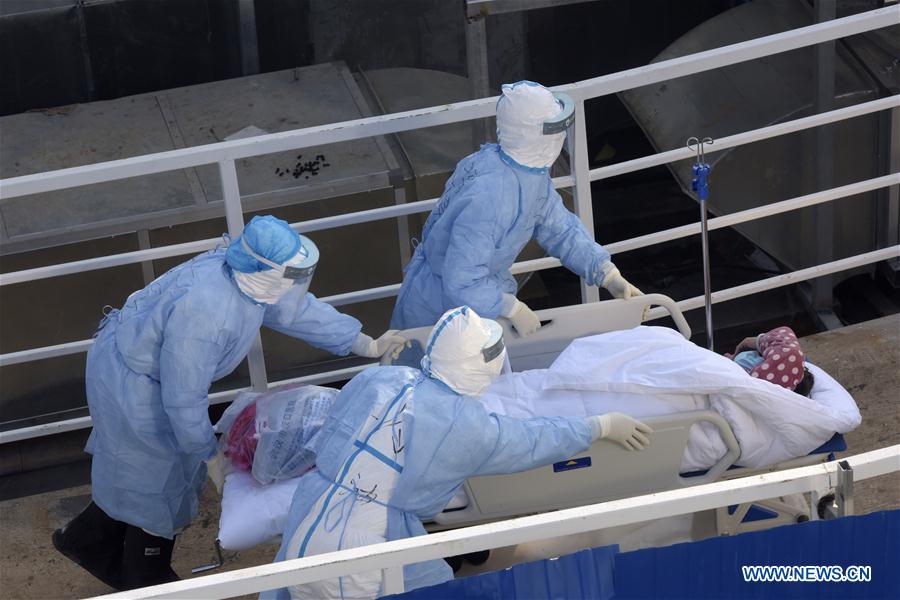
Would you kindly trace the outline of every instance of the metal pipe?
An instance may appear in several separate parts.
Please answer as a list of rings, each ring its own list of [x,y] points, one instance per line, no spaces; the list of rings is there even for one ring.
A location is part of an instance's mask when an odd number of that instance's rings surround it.
[[[575,120],[569,129],[566,140],[569,147],[571,176],[575,182],[574,189],[574,211],[581,221],[590,238],[595,239],[592,198],[586,129],[586,120],[583,100],[576,100]],[[580,283],[582,302],[599,302],[599,290],[597,286],[590,284],[582,278]]]
[[[708,226],[707,221],[707,199],[700,200],[701,222],[702,258],[704,286],[705,314],[705,319],[707,339],[707,347],[710,351],[714,351],[714,342],[712,312],[711,287],[711,269],[709,251]]]
[[[711,285],[708,225],[707,221],[708,177],[711,169],[705,160],[705,147],[714,143],[711,138],[702,138],[692,137],[687,140],[686,147],[696,152],[696,162],[692,168],[694,176],[692,183],[692,188],[697,194],[701,212],[702,267],[703,273],[707,343],[707,347],[710,351],[714,351],[714,340],[712,314]]]
[[[814,81],[816,93],[814,108],[819,113],[832,110],[835,102],[835,42],[831,40],[817,45],[814,49]],[[834,254],[835,226],[833,204],[818,205],[813,214],[814,230],[810,246],[814,254],[810,261],[814,263],[832,261]],[[815,144],[813,181],[816,189],[830,189],[834,184],[834,130],[830,126],[816,129],[813,140]],[[820,328],[826,330],[839,327],[843,324],[834,313],[833,278],[825,277],[812,282],[811,308]],[[833,20],[836,14],[836,0],[814,0],[815,22],[827,22]]]
[[[241,235],[244,225],[244,220],[235,162],[231,160],[219,161],[219,171],[225,209],[226,222],[230,236],[234,239]],[[253,341],[247,357],[249,371],[253,389],[259,392],[264,391],[268,388],[266,370],[260,332],[257,333]]]

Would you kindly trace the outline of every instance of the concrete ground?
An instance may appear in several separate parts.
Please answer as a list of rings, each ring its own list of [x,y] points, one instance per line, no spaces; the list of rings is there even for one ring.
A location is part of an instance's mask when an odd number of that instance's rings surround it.
[[[810,359],[830,373],[853,394],[863,415],[862,426],[845,436],[852,454],[900,443],[900,314],[880,319],[803,338],[803,347]],[[112,591],[55,551],[50,542],[51,532],[64,524],[88,503],[90,486],[72,488],[0,502],[0,597],[12,599],[27,598],[72,598],[98,595]],[[214,541],[218,528],[219,504],[215,490],[209,484],[203,494],[199,518],[178,538],[173,561],[175,570],[183,577],[191,577],[191,568],[210,563],[214,558]],[[857,483],[855,487],[856,513],[863,513],[900,507],[900,473],[889,476]],[[267,546],[240,553],[226,553],[226,564],[215,573],[271,562],[278,547]],[[488,566],[501,567],[495,560],[526,559],[549,550],[539,544],[531,549],[499,549]],[[567,540],[571,550],[603,541],[592,538]],[[464,567],[462,574],[474,572],[471,567]],[[690,528],[691,523],[682,523],[675,527]]]
[[[80,486],[42,494],[0,502],[0,529],[2,536],[0,543],[0,597],[11,600],[20,599],[82,598],[111,593],[115,591],[94,578],[56,551],[51,542],[51,533],[64,525],[90,502],[90,486]],[[208,484],[202,496],[200,514],[194,522],[177,540],[173,558],[173,568],[183,578],[190,577],[192,568],[209,564],[215,560],[214,541],[218,533],[219,510],[219,497],[213,486]],[[210,574],[272,562],[278,546],[261,546],[245,552],[225,552],[225,565]]]
[[[893,445],[900,444],[900,313],[890,316],[806,337],[800,343],[810,361],[827,371],[853,395],[861,411],[862,423],[856,430],[845,435],[849,450],[841,456],[856,454]],[[855,510],[858,514],[900,508],[900,473],[893,474],[856,483],[854,487]]]

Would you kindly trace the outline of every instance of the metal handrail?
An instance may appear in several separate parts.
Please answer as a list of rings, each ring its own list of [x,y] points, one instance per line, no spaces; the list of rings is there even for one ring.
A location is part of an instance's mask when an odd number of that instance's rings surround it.
[[[156,173],[279,152],[454,123],[493,116],[495,112],[496,97],[474,100],[247,138],[16,177],[0,180],[0,196],[10,198]],[[585,100],[739,63],[897,24],[900,7],[886,7],[862,13],[721,47],[554,88],[567,93],[580,103]]]
[[[101,596],[105,600],[134,600],[174,598],[213,599],[255,594],[262,591],[375,570],[382,571],[384,580],[398,586],[391,593],[403,592],[402,568],[406,565],[435,559],[644,522],[649,518],[660,519],[777,497],[839,487],[842,472],[850,471],[855,482],[900,471],[900,444],[841,459],[842,467],[836,461],[689,487],[468,527],[315,555],[200,577],[162,585]]]
[[[213,248],[222,243],[221,237],[202,240],[92,258],[0,274],[0,286],[9,285],[88,271],[114,267],[171,257],[199,253]],[[751,143],[885,110],[900,107],[900,94],[883,98],[718,139],[715,146],[708,150],[709,154]],[[436,205],[438,197],[426,200],[293,223],[292,227],[300,233],[306,233],[430,211]],[[596,169],[590,170],[590,180],[595,181],[690,158],[692,153],[686,148],[679,148]],[[552,179],[556,189],[570,187],[574,182],[570,175]]]

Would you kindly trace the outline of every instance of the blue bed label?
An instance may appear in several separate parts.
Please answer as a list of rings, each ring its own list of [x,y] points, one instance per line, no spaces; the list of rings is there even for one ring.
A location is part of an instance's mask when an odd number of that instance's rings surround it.
[[[553,469],[554,473],[578,469],[591,467],[591,457],[583,457],[581,458],[576,458],[558,462],[553,464]]]

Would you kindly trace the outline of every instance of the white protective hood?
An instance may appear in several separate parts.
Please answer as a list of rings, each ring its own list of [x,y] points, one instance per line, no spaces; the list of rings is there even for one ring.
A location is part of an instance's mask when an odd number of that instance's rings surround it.
[[[422,363],[423,371],[429,376],[439,380],[458,393],[473,396],[479,395],[499,376],[505,360],[506,350],[487,363],[482,351],[493,342],[498,325],[487,319],[483,319],[468,306],[448,310],[439,320],[430,334]]]
[[[523,81],[502,86],[502,94],[497,106],[497,133],[500,146],[503,152],[518,163],[527,167],[540,169],[550,167],[559,155],[565,140],[565,132],[547,135],[543,133],[543,123],[561,114],[562,107],[551,91],[537,83]]]

